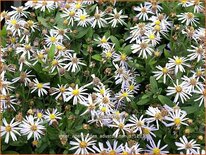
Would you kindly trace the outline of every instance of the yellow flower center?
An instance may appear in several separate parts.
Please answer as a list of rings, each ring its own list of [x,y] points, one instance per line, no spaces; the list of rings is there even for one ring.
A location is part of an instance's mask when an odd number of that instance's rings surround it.
[[[168,70],[165,66],[162,70],[163,75],[164,74],[167,74],[168,72]]]
[[[107,43],[107,39],[104,37],[103,37],[100,42],[103,43]]]
[[[64,87],[60,87],[59,89],[61,93],[64,93],[65,92],[65,88]]]
[[[162,116],[160,112],[155,114],[155,119],[158,120],[162,120],[163,117]]]
[[[40,118],[42,118],[43,114],[39,112],[38,114],[37,112],[37,117]]]
[[[191,85],[195,86],[197,82],[196,79],[191,79],[190,81]]]
[[[31,128],[32,131],[37,131],[37,126],[36,125],[32,125]]]
[[[112,56],[112,54],[109,50],[107,53],[106,51],[106,56],[107,58],[111,58]]]
[[[43,88],[43,84],[42,83],[38,83],[37,86],[38,89],[42,89]]]
[[[128,152],[124,151],[123,152],[122,154],[124,155],[128,155]]]
[[[140,127],[144,125],[144,122],[142,121],[137,121],[136,124],[137,127]]]
[[[11,23],[12,25],[16,25],[17,24],[17,20],[13,19],[12,18]]]
[[[180,86],[176,86],[176,88],[175,88],[177,93],[183,92],[182,91],[182,87]]]
[[[52,66],[57,66],[58,64],[58,62],[55,58],[52,62]]]
[[[75,96],[79,95],[79,91],[80,90],[76,89],[72,91],[72,94]]]
[[[80,17],[79,17],[81,21],[83,21],[87,18],[86,17],[85,15],[80,15]]]
[[[180,118],[175,118],[174,121],[175,125],[177,126],[181,124],[181,122]]]
[[[30,50],[31,48],[32,47],[28,44],[26,44],[25,47],[26,50]]]
[[[53,120],[56,118],[55,114],[50,114],[49,117],[52,121]]]
[[[150,34],[149,37],[150,40],[154,40],[155,39],[155,35],[154,34]]]
[[[103,97],[102,101],[104,104],[108,104],[109,102],[109,98],[107,97]]]
[[[74,11],[70,11],[69,14],[69,16],[73,17],[75,14],[75,12]]]
[[[158,148],[154,148],[153,150],[153,154],[160,154],[160,149]]]
[[[80,147],[82,148],[86,148],[87,146],[87,142],[83,141],[80,142]]]
[[[198,77],[202,76],[202,74],[201,70],[197,70],[196,74]]]
[[[114,150],[112,150],[108,153],[111,155],[116,155],[116,151]]]
[[[44,55],[41,53],[39,53],[37,57],[39,58],[37,59],[43,59]]]
[[[56,37],[50,37],[50,41],[53,43],[57,41]]]
[[[81,8],[81,4],[79,3],[78,2],[75,6],[76,9],[80,9]]]
[[[100,94],[103,95],[105,91],[103,90],[105,89],[100,89]]]
[[[161,22],[158,20],[156,20],[155,23],[155,25],[160,25]]]
[[[130,85],[129,88],[129,90],[133,91],[135,87],[134,85]]]
[[[160,31],[161,27],[159,25],[155,25],[154,29],[157,31]]]
[[[123,92],[121,96],[123,97],[127,97],[128,95],[128,93],[127,92]]]
[[[105,113],[107,110],[107,108],[106,107],[102,107],[101,110],[101,111]]]
[[[8,125],[5,127],[6,132],[10,132],[12,128],[10,127],[12,126]]]
[[[191,13],[187,13],[188,20],[189,19],[193,19],[194,18],[194,14],[190,12]]]
[[[123,55],[122,53],[120,58],[122,61],[126,61],[127,57],[127,55],[123,53]]]
[[[182,64],[182,62],[183,62],[181,58],[177,58],[176,60],[175,58],[175,64],[178,65]]]
[[[118,125],[120,129],[123,129],[124,128],[124,124],[122,123],[121,123]]]
[[[146,128],[143,128],[143,134],[148,135],[150,133],[150,129]]]
[[[33,26],[34,22],[32,20],[28,20],[27,22],[30,27]]]
[[[55,46],[57,47],[57,50],[63,50],[65,48],[63,46],[59,45]]]

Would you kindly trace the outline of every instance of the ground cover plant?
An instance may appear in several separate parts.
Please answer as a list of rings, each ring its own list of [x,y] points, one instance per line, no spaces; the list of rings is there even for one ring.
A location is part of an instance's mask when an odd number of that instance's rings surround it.
[[[199,154],[204,153],[204,98],[206,94],[204,87],[205,76],[204,61],[205,46],[204,3],[198,0],[182,0],[174,2],[159,1],[155,0],[135,2],[101,1],[39,1],[35,0],[26,2],[24,6],[16,7],[12,6],[12,11],[1,11],[1,21],[4,25],[1,30],[1,78],[0,82],[1,92],[1,127],[2,153],[35,153],[86,154],[90,153],[129,154],[137,154],[141,153],[158,154],[174,153]]]

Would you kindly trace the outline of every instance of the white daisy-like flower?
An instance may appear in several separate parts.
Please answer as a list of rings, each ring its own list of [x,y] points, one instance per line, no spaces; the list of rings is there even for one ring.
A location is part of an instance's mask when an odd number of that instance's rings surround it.
[[[46,134],[43,132],[47,129],[41,124],[44,123],[40,120],[39,119],[35,120],[35,118],[31,115],[27,116],[26,117],[23,121],[21,125],[20,123],[21,130],[20,131],[22,135],[27,135],[27,140],[29,140],[33,135],[34,140],[38,140],[42,137],[40,136]]]
[[[125,135],[125,131],[129,131],[129,129],[127,125],[125,123],[125,118],[120,118],[119,120],[113,119],[113,124],[112,124],[108,126],[117,128],[115,132],[114,131],[113,136],[117,138],[119,134],[120,130],[124,136]]]
[[[194,102],[199,101],[199,106],[201,106],[203,104],[206,97],[206,90],[202,85],[201,87],[197,87],[198,89],[199,90],[194,90],[195,95],[196,94],[198,94],[199,97],[198,98],[193,101],[196,101]],[[205,104],[204,106],[206,106]]]
[[[98,43],[97,47],[100,47],[106,49],[110,48],[111,43],[107,41],[111,38],[108,37],[107,39],[106,36],[104,36],[101,38],[99,37],[93,40],[96,41]]]
[[[204,3],[199,0],[192,0],[192,1],[194,8],[194,13],[199,13],[204,10],[204,6],[202,4]]]
[[[80,70],[80,65],[86,66],[86,64],[81,62],[81,58],[77,58],[76,53],[73,53],[73,55],[70,53],[69,52],[67,56],[65,56],[65,60],[71,61],[63,67],[65,68],[65,69],[69,71],[71,70],[71,72],[75,72],[79,70]]]
[[[59,15],[63,18],[67,18],[65,19],[68,20],[68,25],[74,26],[72,25],[74,25],[74,21],[76,18],[76,9],[70,9],[72,8],[68,9],[64,9],[63,11],[63,14]]]
[[[122,11],[121,9],[118,13],[116,7],[113,11],[113,13],[109,13],[110,16],[112,16],[105,19],[110,21],[108,22],[113,25],[110,26],[115,27],[116,27],[118,23],[122,24],[120,25],[127,24],[122,20],[129,17],[125,15],[122,15]]]
[[[87,27],[90,23],[90,21],[89,16],[85,10],[81,11],[79,11],[76,13],[76,17],[75,20],[78,21],[78,25],[77,23],[78,26]]]
[[[22,83],[26,86],[32,81],[28,78],[33,77],[35,77],[35,75],[28,75],[32,72],[31,71],[27,71],[27,69],[25,72],[21,72],[19,76],[20,77],[13,78],[12,81],[14,83],[18,82]]]
[[[41,0],[42,1],[38,1],[34,7],[36,9],[41,9],[39,10],[45,12],[47,9],[50,13],[50,11],[55,9],[55,7],[53,1]]]
[[[197,63],[198,62],[204,58],[204,56],[205,50],[204,45],[200,45],[197,47],[196,47],[192,45],[190,46],[194,49],[188,49],[187,51],[191,52],[192,53],[188,55],[188,58],[191,60],[197,59]]]
[[[49,125],[52,125],[52,123],[58,121],[56,120],[60,120],[63,118],[59,117],[63,114],[59,112],[58,112],[56,108],[52,110],[52,113],[51,111],[47,109],[45,112],[44,118],[45,118],[48,123],[49,121]]]
[[[184,82],[183,81],[180,85],[178,80],[177,78],[176,83],[177,84],[173,83],[174,87],[168,86],[167,90],[166,91],[168,96],[175,94],[174,102],[176,103],[180,97],[182,103],[185,103],[183,102],[190,98],[191,94],[189,92],[188,94],[187,88],[187,84],[186,86]]]
[[[185,118],[187,114],[186,112],[181,110],[182,109],[176,109],[172,111],[168,111],[169,115],[167,116],[165,116],[165,120],[172,122],[170,123],[166,123],[164,124],[168,127],[171,126],[175,126],[179,129],[181,125],[185,125],[188,126],[188,124],[183,121],[185,121],[189,118]]]
[[[194,74],[192,77],[188,77],[184,75],[181,79],[184,80],[185,85],[187,85],[187,90],[189,93],[193,93],[196,87],[200,87],[204,85],[200,82],[199,83],[199,79],[197,77],[196,78]]]
[[[77,83],[75,87],[76,88],[69,87],[68,90],[67,96],[65,100],[67,102],[71,100],[73,97],[73,105],[76,105],[78,103],[82,104],[87,101],[87,97],[84,96],[89,94],[85,92],[87,89],[86,90],[84,86],[79,88]]]
[[[32,43],[27,43],[29,44],[22,44],[22,46],[16,48],[16,52],[17,54],[22,53],[21,57],[22,56],[25,56],[26,55],[28,59],[30,59],[32,54],[34,54],[34,50],[32,46],[30,44]]]
[[[159,121],[162,122],[164,122],[164,116],[162,116],[162,114],[160,110],[159,111],[158,107],[155,108],[151,106],[147,109],[149,110],[146,110],[146,114],[152,117],[148,118],[146,118],[146,120],[149,124],[150,123],[155,121],[157,125],[158,130],[159,128]]]
[[[173,60],[172,58],[169,58],[168,67],[173,68],[174,66],[175,74],[177,74],[180,69],[180,72],[185,72],[184,66],[190,67],[190,65],[184,62],[188,61],[187,60],[187,59],[183,57],[173,56]]]
[[[73,154],[89,154],[90,152],[95,153],[95,152],[92,147],[93,146],[95,145],[96,140],[93,140],[93,137],[88,134],[84,137],[83,133],[81,133],[81,139],[79,139],[75,136],[72,137],[77,141],[70,141],[70,145],[71,145],[73,146],[69,149],[71,150],[75,150],[77,151]]]
[[[150,142],[150,146],[148,143],[146,146],[148,149],[149,150],[145,150],[150,154],[158,155],[161,154],[166,154],[170,152],[168,151],[164,151],[164,149],[169,145],[165,145],[162,147],[160,146],[161,140],[158,141],[157,146],[153,140],[151,140]]]
[[[54,92],[50,95],[53,95],[58,94],[55,98],[57,101],[59,97],[62,97],[64,102],[66,99],[66,95],[68,92],[67,84],[65,85],[59,85],[58,83],[58,88],[54,88]]]
[[[185,23],[188,27],[188,25],[193,25],[198,26],[196,24],[200,23],[198,22],[198,18],[195,18],[195,15],[191,12],[185,12],[187,13],[182,13],[179,15],[177,15],[179,21],[181,21],[181,23]]]
[[[102,154],[106,154],[107,152],[106,148],[105,148],[103,143],[99,142],[98,145],[100,147],[98,147],[95,145],[93,145],[93,149],[94,149],[96,153]]]
[[[191,1],[192,0],[179,0],[178,6],[179,5],[181,5],[183,7],[189,7],[193,5]]]
[[[152,46],[147,39],[147,42],[146,40],[142,40],[142,41],[139,40],[138,40],[135,45],[134,43],[131,47],[132,51],[132,53],[139,53],[138,57],[139,57],[143,56],[142,57],[147,59],[148,57],[148,55],[153,55],[151,54],[155,51],[152,49]]]
[[[127,124],[127,126],[132,128],[130,129],[135,133],[139,131],[140,134],[142,134],[142,127],[146,126],[145,125],[146,120],[142,114],[139,119],[133,114],[132,114],[129,119],[129,122],[131,122]]]
[[[153,140],[152,136],[155,137],[157,136],[152,132],[158,130],[158,129],[153,126],[155,125],[150,125],[148,124],[142,127],[142,137],[145,141],[145,138],[148,142],[149,141]]]
[[[106,143],[107,147],[107,153],[114,155],[114,154],[118,154],[122,152],[122,144],[118,146],[118,141],[114,140],[112,146],[111,144],[107,139]]]
[[[145,5],[144,7],[141,3],[140,6],[134,8],[135,11],[140,12],[135,16],[138,17],[140,19],[142,19],[144,21],[149,19],[148,15],[150,14],[154,14],[153,13],[149,7]]]
[[[40,97],[44,95],[45,93],[47,96],[47,92],[48,93],[45,88],[49,89],[50,87],[50,83],[40,83],[36,77],[33,81],[34,81],[34,86],[32,88],[31,94],[32,93],[37,90],[38,90],[38,96]]]
[[[197,153],[200,148],[199,146],[201,145],[197,144],[196,145],[196,141],[192,139],[193,140],[188,141],[188,139],[184,136],[183,136],[179,138],[180,142],[175,142],[175,145],[178,147],[177,150],[185,150],[186,152],[186,154],[197,154]]]
[[[171,67],[170,69],[167,63],[165,66],[166,67],[162,67],[159,65],[155,67],[160,71],[153,71],[154,75],[155,78],[156,76],[156,80],[159,80],[163,75],[163,83],[166,83],[166,79],[167,75],[170,79],[172,79],[169,73],[171,69]]]
[[[17,131],[21,128],[17,127],[20,123],[21,122],[14,122],[15,120],[15,118],[12,119],[10,123],[7,123],[6,119],[4,118],[2,119],[3,125],[2,127],[1,125],[1,137],[5,135],[6,135],[5,138],[5,143],[9,143],[9,141],[10,135],[13,141],[17,141],[17,139],[16,135],[19,135],[20,137],[20,133]]]
[[[48,32],[51,34],[49,35],[46,34],[45,40],[47,47],[51,47],[53,44],[57,46],[60,45],[61,45],[61,43],[60,38],[58,34],[54,34],[54,32],[52,31]]]
[[[86,106],[87,108],[84,113],[81,114],[81,116],[87,113],[90,113],[92,118],[94,118],[94,117],[96,113],[97,102],[92,99],[92,95],[90,93],[88,96],[88,100],[87,101],[82,103],[82,105]]]
[[[25,11],[29,8],[21,6],[17,7],[11,6],[12,9],[15,9],[11,11],[7,14],[13,17],[15,17],[19,18],[23,16],[27,18],[28,14],[31,14],[27,11]]]
[[[98,6],[96,6],[95,11],[94,17],[91,18],[91,27],[93,27],[93,28],[97,26],[100,28],[102,27],[106,27],[104,26],[107,25],[107,21],[103,18],[105,16],[105,12],[100,10],[99,10]]]

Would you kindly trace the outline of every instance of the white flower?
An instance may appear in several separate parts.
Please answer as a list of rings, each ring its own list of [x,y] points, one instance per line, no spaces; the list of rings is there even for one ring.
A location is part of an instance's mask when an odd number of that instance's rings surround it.
[[[50,95],[54,95],[58,93],[58,94],[55,99],[58,100],[59,97],[62,96],[64,102],[66,99],[66,95],[68,92],[67,84],[65,85],[59,85],[58,83],[58,88],[54,88],[54,92]]]
[[[50,13],[50,10],[54,10],[55,8],[53,1],[41,0],[42,1],[38,1],[37,3],[34,7],[35,9],[39,9],[39,7],[41,11],[45,12],[46,10],[47,9]]]
[[[187,87],[183,81],[180,85],[179,82],[180,81],[176,80],[176,84],[174,83],[173,82],[174,87],[168,86],[167,91],[166,89],[167,95],[171,95],[175,94],[174,102],[176,103],[180,97],[182,103],[185,103],[183,102],[190,98],[191,94],[189,92],[188,94]]]
[[[184,79],[184,82],[187,87],[187,88],[188,93],[193,93],[196,87],[201,87],[202,85],[202,83],[197,80],[200,80],[196,77],[195,76],[194,74],[192,77],[188,77],[184,75],[182,78],[183,81]]]
[[[49,89],[50,88],[49,84],[50,86],[50,83],[40,83],[36,77],[33,81],[34,81],[34,86],[32,88],[31,94],[32,93],[37,90],[38,90],[38,96],[40,97],[44,95],[45,93],[47,96],[47,92],[46,89],[43,88],[45,88]]]
[[[194,14],[190,12],[185,12],[187,13],[182,13],[179,15],[177,15],[179,21],[180,19],[181,23],[185,23],[188,27],[188,25],[193,25],[198,26],[195,24],[200,22],[198,22],[198,18],[197,17],[196,19]]]
[[[104,35],[102,38],[98,37],[97,39],[93,39],[98,43],[97,47],[101,47],[106,49],[110,48],[110,45],[111,43],[107,41],[111,38],[108,37],[107,39]]]
[[[149,124],[150,123],[154,121],[156,122],[158,130],[159,128],[159,120],[160,122],[164,122],[163,119],[164,121],[164,117],[163,117],[161,112],[158,108],[158,107],[155,108],[150,106],[148,109],[147,111],[146,109],[146,114],[152,117],[148,118],[146,118],[146,120]]]
[[[176,109],[172,111],[168,111],[169,113],[169,115],[167,116],[165,116],[165,120],[172,122],[167,124],[166,122],[165,124],[167,127],[172,126],[176,126],[179,130],[180,126],[180,125],[184,125],[188,126],[189,125],[184,122],[185,121],[189,118],[185,118],[187,114],[186,112],[181,110],[182,109]]]
[[[13,79],[12,80],[13,83],[15,83],[19,81],[20,83],[24,83],[25,87],[26,86],[32,81],[28,78],[31,77],[35,77],[35,75],[28,75],[32,72],[31,71],[27,71],[27,69],[25,72],[21,72],[19,76],[20,77],[17,77]]]
[[[96,152],[97,153],[103,154],[106,153],[107,150],[106,149],[103,144],[103,143],[100,142],[98,143],[99,147],[98,147],[95,145],[93,145],[93,148]]]
[[[115,27],[116,27],[117,23],[120,23],[121,25],[126,24],[123,20],[124,18],[128,18],[128,16],[124,15],[122,15],[122,11],[121,9],[118,13],[116,7],[113,11],[113,13],[109,13],[109,14],[111,17],[106,18],[106,20],[110,20],[109,23],[113,24],[110,26]]]
[[[132,58],[127,55],[126,53],[120,52],[120,54],[114,53],[113,58],[114,56],[113,62],[120,62],[121,67],[122,66],[125,66],[126,69],[128,67],[128,63],[127,62],[132,59]]]
[[[146,144],[148,145],[146,145],[149,150],[145,150],[149,153],[154,155],[165,154],[170,152],[168,151],[164,151],[164,149],[169,145],[165,145],[162,147],[160,147],[161,140],[158,141],[157,146],[152,139],[151,141],[150,139],[150,145]]]
[[[87,98],[83,95],[87,95],[89,94],[84,92],[87,90],[84,86],[79,88],[78,89],[78,84],[76,84],[75,88],[69,87],[68,89],[67,98],[64,100],[67,102],[73,98],[73,105],[76,105],[77,103],[84,104],[82,103],[86,102]]]
[[[148,141],[149,141],[153,140],[152,136],[155,137],[157,136],[153,133],[153,131],[159,130],[155,128],[154,125],[150,125],[148,124],[142,127],[142,131],[143,135],[142,133],[142,138],[147,140]]]
[[[32,54],[34,53],[34,50],[32,46],[30,44],[32,43],[27,43],[29,44],[22,44],[22,46],[21,47],[17,47],[16,50],[16,52],[17,54],[22,53],[21,57],[22,56],[28,55],[27,56],[27,58],[30,59]]]
[[[88,100],[87,101],[82,103],[82,105],[86,106],[87,108],[87,109],[83,114],[82,112],[81,116],[89,112],[91,113],[92,119],[94,117],[96,112],[97,102],[93,101],[92,96],[90,93],[88,96]]]
[[[22,30],[23,32],[24,24],[27,22],[19,18],[11,17],[10,19],[6,21],[6,26],[7,24],[6,29],[11,31],[13,36],[15,36],[17,33],[19,37],[20,36],[22,35]]]
[[[38,119],[36,121],[35,118],[31,115],[25,117],[27,118],[23,120],[22,124],[20,124],[21,130],[19,131],[23,134],[21,135],[27,135],[27,140],[29,140],[33,135],[35,141],[36,140],[37,140],[41,138],[41,135],[44,135],[44,131],[46,130],[44,126],[42,125],[42,121]]]
[[[187,51],[191,52],[192,53],[188,55],[189,59],[192,60],[197,59],[197,63],[198,62],[204,58],[205,49],[203,44],[202,46],[201,44],[197,47],[196,47],[192,45],[190,46],[194,49],[188,49]]]
[[[180,5],[183,7],[189,7],[193,5],[191,1],[189,0],[178,0],[181,1],[177,4]]]
[[[172,68],[175,67],[175,74],[177,74],[180,69],[180,72],[185,72],[184,66],[190,67],[190,65],[185,63],[187,61],[186,58],[183,57],[173,56],[173,60],[172,58],[169,58],[169,60],[168,67]]]
[[[112,154],[110,155],[118,154],[122,152],[122,144],[118,146],[118,141],[114,140],[113,143],[113,144],[112,146],[108,140],[107,139],[106,144],[108,148],[107,149],[107,153]]]
[[[89,154],[89,152],[91,152],[95,153],[95,152],[92,148],[93,145],[94,147],[96,140],[92,140],[93,137],[88,134],[84,137],[83,133],[81,133],[81,140],[74,136],[72,137],[77,141],[70,141],[70,145],[71,145],[73,146],[69,149],[71,150],[75,150],[77,151],[73,154]]]
[[[53,34],[55,33],[52,31],[48,32],[50,33],[50,36],[46,34],[45,40],[47,47],[51,47],[53,43],[55,45],[57,45],[55,46],[61,45],[60,38],[61,37],[57,34]]]
[[[76,53],[73,54],[73,55],[69,53],[67,54],[69,55],[65,56],[65,60],[71,61],[69,63],[64,66],[64,68],[68,70],[69,72],[71,69],[71,72],[75,72],[79,70],[80,70],[80,66],[79,65],[87,66],[85,65],[87,64],[82,63],[80,58],[78,58],[76,57]]]
[[[87,14],[85,10],[83,11],[79,11],[76,13],[76,17],[75,20],[78,21],[77,27],[78,26],[87,27],[90,23],[89,15]]]
[[[192,0],[192,2],[194,6],[194,13],[199,13],[204,10],[204,6],[200,5],[204,2],[202,2],[199,0]]]
[[[98,9],[98,5],[95,10],[94,18],[93,16],[91,19],[91,24],[92,22],[91,27],[95,28],[93,27],[96,27],[97,24],[99,28],[104,27],[106,27],[104,26],[108,23],[107,22],[103,17],[105,16],[105,12]]]
[[[135,16],[138,17],[140,19],[144,20],[142,21],[148,20],[148,14],[153,14],[153,13],[149,8],[149,7],[145,5],[144,7],[141,3],[140,6],[134,8],[135,11],[140,12]]]
[[[69,25],[73,26],[74,24],[74,20],[76,17],[76,10],[74,9],[64,9],[63,12],[63,14],[59,15],[63,18],[65,18],[65,16],[68,21],[68,25]]]
[[[11,11],[7,14],[10,16],[19,18],[23,16],[27,18],[27,15],[30,14],[28,11],[24,11],[28,9],[29,8],[21,6],[17,7],[11,6],[12,9],[15,9]]]
[[[142,127],[146,126],[145,125],[145,123],[146,119],[142,117],[144,116],[142,114],[139,119],[138,119],[133,113],[131,117],[130,115],[129,121],[132,123],[128,123],[127,126],[131,127],[132,130],[135,134],[138,130],[141,135],[142,133]]]
[[[197,144],[196,145],[196,141],[192,139],[193,140],[188,141],[188,140],[185,136],[181,136],[183,137],[180,137],[180,142],[175,142],[175,145],[179,148],[176,150],[186,150],[186,154],[197,154],[197,153],[200,148],[199,146],[201,145]]]
[[[125,118],[120,118],[119,120],[113,119],[113,123],[115,123],[108,126],[117,128],[115,132],[113,134],[114,137],[117,138],[119,134],[120,130],[124,136],[125,135],[125,131],[129,131],[129,129],[127,125],[125,123]]]
[[[152,55],[152,51],[153,52],[155,51],[151,48],[152,46],[153,45],[149,44],[149,41],[143,40],[141,41],[139,40],[135,43],[137,44],[133,44],[131,47],[132,51],[132,53],[137,53],[137,52],[139,53],[138,57],[139,57],[143,56],[142,57],[147,59],[148,55]]]
[[[17,131],[21,128],[17,127],[20,123],[21,122],[14,122],[15,120],[15,118],[12,119],[10,123],[7,123],[6,119],[4,118],[2,119],[3,125],[2,127],[1,125],[1,137],[5,135],[6,135],[5,139],[5,143],[9,143],[9,139],[10,135],[13,141],[17,141],[17,139],[16,135],[19,135],[20,137],[20,133]]]
[[[169,73],[170,71],[170,69],[167,63],[165,66],[166,67],[162,67],[159,65],[155,67],[160,71],[153,71],[154,75],[155,73],[154,78],[155,76],[157,81],[158,80],[163,76],[163,83],[166,83],[166,79],[167,75],[170,79],[172,79]]]
[[[58,113],[57,109],[53,109],[51,113],[47,108],[47,112],[46,110],[44,117],[45,118],[48,123],[49,121],[49,125],[50,125],[54,122],[56,122],[56,121],[61,119],[61,117],[59,117],[63,114],[59,112]]]
[[[203,104],[206,97],[206,90],[202,85],[201,87],[197,87],[198,89],[199,90],[194,90],[195,95],[196,94],[198,94],[199,97],[193,101],[196,101],[194,102],[199,101],[200,102],[199,105],[200,106]],[[206,106],[205,104],[204,106]]]

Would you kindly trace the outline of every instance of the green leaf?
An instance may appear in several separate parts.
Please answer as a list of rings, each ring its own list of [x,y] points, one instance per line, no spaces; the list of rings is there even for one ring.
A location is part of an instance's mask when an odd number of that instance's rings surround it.
[[[19,153],[15,151],[9,151],[11,150],[2,152],[4,154],[17,154],[15,155],[19,154]]]
[[[52,46],[51,46],[49,51],[48,56],[52,61],[55,55],[55,45],[53,43]]]
[[[114,36],[110,36],[111,41],[115,44],[115,48],[118,48],[116,49],[120,48],[120,44],[118,39]]]
[[[150,100],[150,98],[146,98],[142,99],[135,104],[139,105],[143,105],[147,104]]]
[[[172,106],[176,105],[167,97],[162,95],[158,95],[158,98],[160,102],[164,105],[165,104],[172,107]]]
[[[150,78],[150,83],[152,92],[155,93],[158,91],[158,87],[156,79],[152,76]]]
[[[127,55],[131,54],[132,50],[131,47],[132,45],[131,44],[126,46],[125,46],[123,50],[125,54],[126,53]]]
[[[88,31],[90,28],[90,27],[86,29],[84,28],[79,28],[78,30],[78,34],[75,36],[73,36],[77,39],[81,38],[86,35]]]
[[[48,27],[48,25],[46,19],[45,19],[41,17],[37,17],[38,20],[43,26]]]
[[[102,58],[100,54],[96,54],[92,56],[92,59],[99,61],[102,61]]]
[[[186,114],[191,114],[196,112],[197,110],[198,112],[199,106],[198,108],[198,104],[193,104],[195,105],[184,107],[181,108],[181,109],[186,111],[188,113]]]

